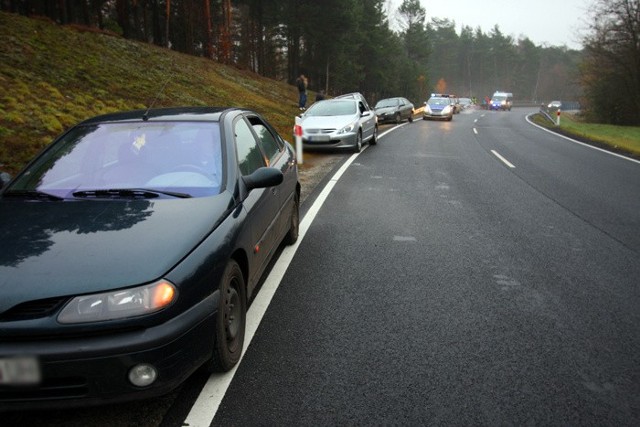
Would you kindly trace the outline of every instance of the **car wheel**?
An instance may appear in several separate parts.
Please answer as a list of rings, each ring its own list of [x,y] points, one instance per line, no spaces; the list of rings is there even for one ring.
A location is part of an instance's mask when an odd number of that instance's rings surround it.
[[[399,112],[397,113],[396,113],[394,118],[394,122],[397,124],[401,123],[401,117]]]
[[[453,116],[449,116],[447,120],[450,121],[452,121]]]
[[[411,124],[413,121],[413,112],[410,112],[409,117],[408,115],[408,120]]]
[[[297,191],[294,196],[294,201],[291,214],[290,227],[285,237],[284,241],[286,245],[290,245],[294,244],[297,240],[299,235],[299,196]]]
[[[208,367],[210,372],[225,372],[231,370],[240,359],[242,353],[246,323],[246,291],[244,278],[240,266],[233,260],[229,260],[219,286],[220,295],[216,323],[216,330],[213,355]]]
[[[373,134],[370,140],[369,141],[369,145],[376,145],[378,136],[377,135],[378,131],[378,127],[374,125],[374,129]]]
[[[358,153],[361,152],[362,146],[362,135],[361,131],[358,131],[356,137],[356,143],[354,148],[354,152]]]

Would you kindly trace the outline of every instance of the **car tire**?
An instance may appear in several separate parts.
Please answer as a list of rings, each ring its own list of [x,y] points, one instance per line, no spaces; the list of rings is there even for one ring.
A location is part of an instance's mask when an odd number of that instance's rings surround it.
[[[411,112],[408,117],[409,124],[410,123],[414,122],[413,121],[413,112]]]
[[[360,131],[358,131],[356,137],[356,143],[354,147],[354,152],[356,153],[360,153],[362,149],[362,132]]]
[[[369,141],[369,145],[376,145],[377,143],[378,137],[377,135],[378,131],[378,127],[374,125],[374,129],[373,134],[370,140]]]
[[[293,245],[297,240],[299,236],[299,196],[297,191],[294,196],[294,201],[292,209],[291,217],[290,222],[290,227],[284,239],[284,243],[287,245]]]
[[[243,274],[237,262],[230,260],[226,267],[218,289],[220,294],[216,319],[216,326],[213,355],[207,367],[210,372],[226,372],[232,369],[240,359],[242,354],[246,324],[246,288]]]
[[[395,124],[400,124],[401,122],[401,116],[399,112],[395,114],[394,119]]]
[[[448,121],[452,121],[453,117],[454,116],[449,116],[447,120]]]

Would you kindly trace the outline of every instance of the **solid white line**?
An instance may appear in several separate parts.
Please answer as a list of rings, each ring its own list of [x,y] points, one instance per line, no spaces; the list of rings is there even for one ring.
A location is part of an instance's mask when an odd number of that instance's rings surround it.
[[[516,167],[512,164],[497,152],[495,150],[491,150],[491,152],[510,168],[514,168]]]
[[[224,373],[216,373],[211,375],[201,391],[183,424],[192,427],[209,427],[240,364],[277,289],[297,250],[313,221],[335,185],[347,169],[359,155],[370,146],[366,145],[361,152],[353,154],[332,177],[316,199],[300,223],[298,239],[294,245],[284,247],[278,259],[274,264],[260,290],[255,297],[247,314],[247,320],[245,333],[244,350],[238,363],[231,371]],[[379,135],[378,139],[392,130],[397,128],[397,126]]]
[[[640,164],[640,161],[626,156],[591,145],[582,142],[552,131],[541,126],[533,122],[529,119],[529,115],[525,116],[525,118],[528,123],[545,131],[552,134],[574,143],[579,144],[586,147],[600,151],[607,154]]]
[[[473,131],[476,135],[478,135],[478,132],[476,128],[474,126]]]

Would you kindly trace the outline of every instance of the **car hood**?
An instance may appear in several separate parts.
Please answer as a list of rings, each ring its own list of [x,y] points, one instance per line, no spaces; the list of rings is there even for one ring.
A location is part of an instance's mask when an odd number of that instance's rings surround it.
[[[150,282],[163,276],[208,235],[233,208],[233,197],[227,192],[216,196],[185,199],[136,200],[132,201],[108,200],[41,202],[15,201],[0,201],[0,239],[2,246],[0,253],[0,313],[22,301],[98,292]]]
[[[358,115],[351,115],[347,116],[341,115],[339,116],[310,116],[304,117],[301,124],[303,128],[314,129],[318,128],[331,129],[340,129],[345,126],[358,120]]]
[[[399,107],[395,107],[391,106],[392,107],[380,107],[375,109],[376,114],[381,114],[385,113],[394,112]]]

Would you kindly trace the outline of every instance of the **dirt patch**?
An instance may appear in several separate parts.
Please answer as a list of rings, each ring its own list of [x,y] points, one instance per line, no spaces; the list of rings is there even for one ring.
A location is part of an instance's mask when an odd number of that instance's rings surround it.
[[[303,153],[303,164],[299,166],[299,179],[301,186],[301,203],[304,203],[305,200],[314,189],[334,167],[338,163],[350,154],[336,153]]]

